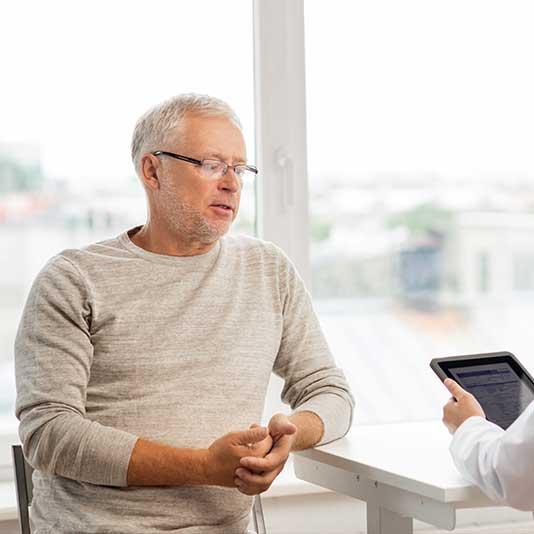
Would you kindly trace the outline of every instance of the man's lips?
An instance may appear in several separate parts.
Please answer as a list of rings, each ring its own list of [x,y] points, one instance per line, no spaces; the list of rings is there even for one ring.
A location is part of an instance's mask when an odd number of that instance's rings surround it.
[[[219,215],[219,216],[227,218],[233,218],[234,212],[233,208],[227,204],[213,204],[209,206]]]
[[[224,203],[220,202],[222,203],[214,203],[209,206],[214,207],[215,207],[229,211],[233,212],[235,209],[233,205],[228,203]]]

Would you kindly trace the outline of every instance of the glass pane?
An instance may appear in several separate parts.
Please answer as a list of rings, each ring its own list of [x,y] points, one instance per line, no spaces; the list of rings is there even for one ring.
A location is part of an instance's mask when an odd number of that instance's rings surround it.
[[[0,33],[0,62],[5,75],[0,102],[0,329],[0,414],[12,414],[15,391],[12,365],[14,337],[26,295],[35,276],[48,258],[65,248],[80,246],[115,235],[145,221],[144,195],[130,161],[129,144],[135,120],[149,107],[175,94],[190,91],[212,94],[225,100],[236,110],[244,126],[250,162],[254,164],[253,119],[252,8],[250,0],[241,0],[227,4],[212,0],[181,2],[160,0],[128,2],[127,9],[120,2],[76,2],[52,0],[48,1],[3,2],[0,7],[0,19],[6,21]],[[250,186],[244,191],[240,217],[233,230],[252,234],[254,230],[254,187]]]
[[[327,3],[306,2],[306,61],[313,287],[315,304],[337,360],[347,371],[358,401],[357,423],[439,418],[447,393],[428,367],[431,357],[510,349],[529,368],[534,370],[534,335],[527,319],[534,314],[534,103],[534,72],[530,69],[534,40],[530,22],[534,14],[533,3],[478,0],[440,2],[383,0],[346,2],[337,0]]]

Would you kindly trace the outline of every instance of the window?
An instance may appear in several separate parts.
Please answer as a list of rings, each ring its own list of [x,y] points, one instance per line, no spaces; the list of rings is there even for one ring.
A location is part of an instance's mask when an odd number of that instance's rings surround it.
[[[13,342],[25,299],[36,274],[50,257],[65,248],[81,246],[116,235],[129,228],[145,221],[144,195],[129,158],[129,144],[134,124],[139,115],[151,106],[174,94],[191,91],[213,94],[229,102],[241,118],[245,130],[249,161],[254,162],[252,6],[249,0],[240,0],[227,5],[213,0],[179,3],[171,0],[129,1],[126,12],[123,4],[100,0],[74,3],[66,0],[3,2],[0,7],[0,19],[4,22],[0,36],[0,56],[5,76],[0,104],[0,318],[0,434],[15,431],[14,411]],[[255,221],[254,190],[244,190],[240,215],[234,231],[254,233]],[[10,462],[7,447],[1,443],[0,464]]]
[[[479,277],[479,292],[482,294],[488,293],[490,290],[490,276],[491,272],[490,261],[490,255],[484,251],[479,253],[478,257]]]
[[[520,292],[530,292],[534,291],[534,254],[530,253],[518,253],[512,258],[514,271],[513,281],[514,289]]]
[[[312,288],[315,305],[337,360],[347,372],[357,398],[359,423],[439,418],[447,394],[427,365],[436,356],[509,349],[534,369],[532,330],[524,320],[534,312],[530,252],[534,245],[534,164],[531,156],[534,143],[534,76],[530,68],[534,38],[528,23],[534,14],[534,8],[529,2],[390,0],[344,2],[337,0],[327,3],[305,2],[306,84]]]
[[[234,106],[244,123],[250,159],[261,167],[257,218],[252,191],[245,192],[237,230],[251,232],[256,222],[262,237],[275,241],[289,253],[311,290],[323,326],[338,363],[344,368],[357,396],[357,423],[438,418],[447,395],[427,366],[432,356],[509,349],[528,366],[534,366],[528,318],[534,309],[529,251],[534,247],[534,170],[531,155],[534,144],[534,76],[528,68],[534,38],[529,26],[534,10],[530,3],[477,0],[438,3],[421,0],[305,2],[305,33],[302,21],[303,3],[274,0],[252,4],[247,0],[225,4],[211,0],[176,4],[172,1],[130,2],[126,21],[122,6],[102,2],[81,3],[53,0],[1,4],[0,16],[9,22],[0,35],[0,57],[12,83],[3,85],[0,106],[0,256],[2,299],[0,303],[0,414],[13,413],[12,344],[25,296],[38,270],[56,251],[108,237],[143,221],[144,199],[129,162],[129,140],[135,118],[152,104],[180,91],[202,91],[218,95]],[[266,414],[278,409],[274,389],[267,401]],[[255,62],[253,87],[252,21],[254,17]],[[257,159],[253,151],[253,126],[257,126]]]

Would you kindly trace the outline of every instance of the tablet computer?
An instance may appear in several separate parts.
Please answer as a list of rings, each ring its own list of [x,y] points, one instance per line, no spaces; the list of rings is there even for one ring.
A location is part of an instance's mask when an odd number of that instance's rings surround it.
[[[511,425],[534,399],[534,380],[513,354],[509,352],[490,353],[436,358],[431,361],[430,365],[443,382],[447,377],[456,381],[463,388],[473,394],[483,408],[487,419],[505,429]]]

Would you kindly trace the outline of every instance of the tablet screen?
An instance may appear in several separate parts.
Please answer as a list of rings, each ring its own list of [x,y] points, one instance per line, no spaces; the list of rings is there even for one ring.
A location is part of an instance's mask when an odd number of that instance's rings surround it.
[[[506,429],[512,424],[534,398],[534,393],[520,374],[506,361],[496,361],[491,363],[459,366],[449,366],[448,372],[462,387],[474,395],[482,406],[486,414],[487,419]]]

